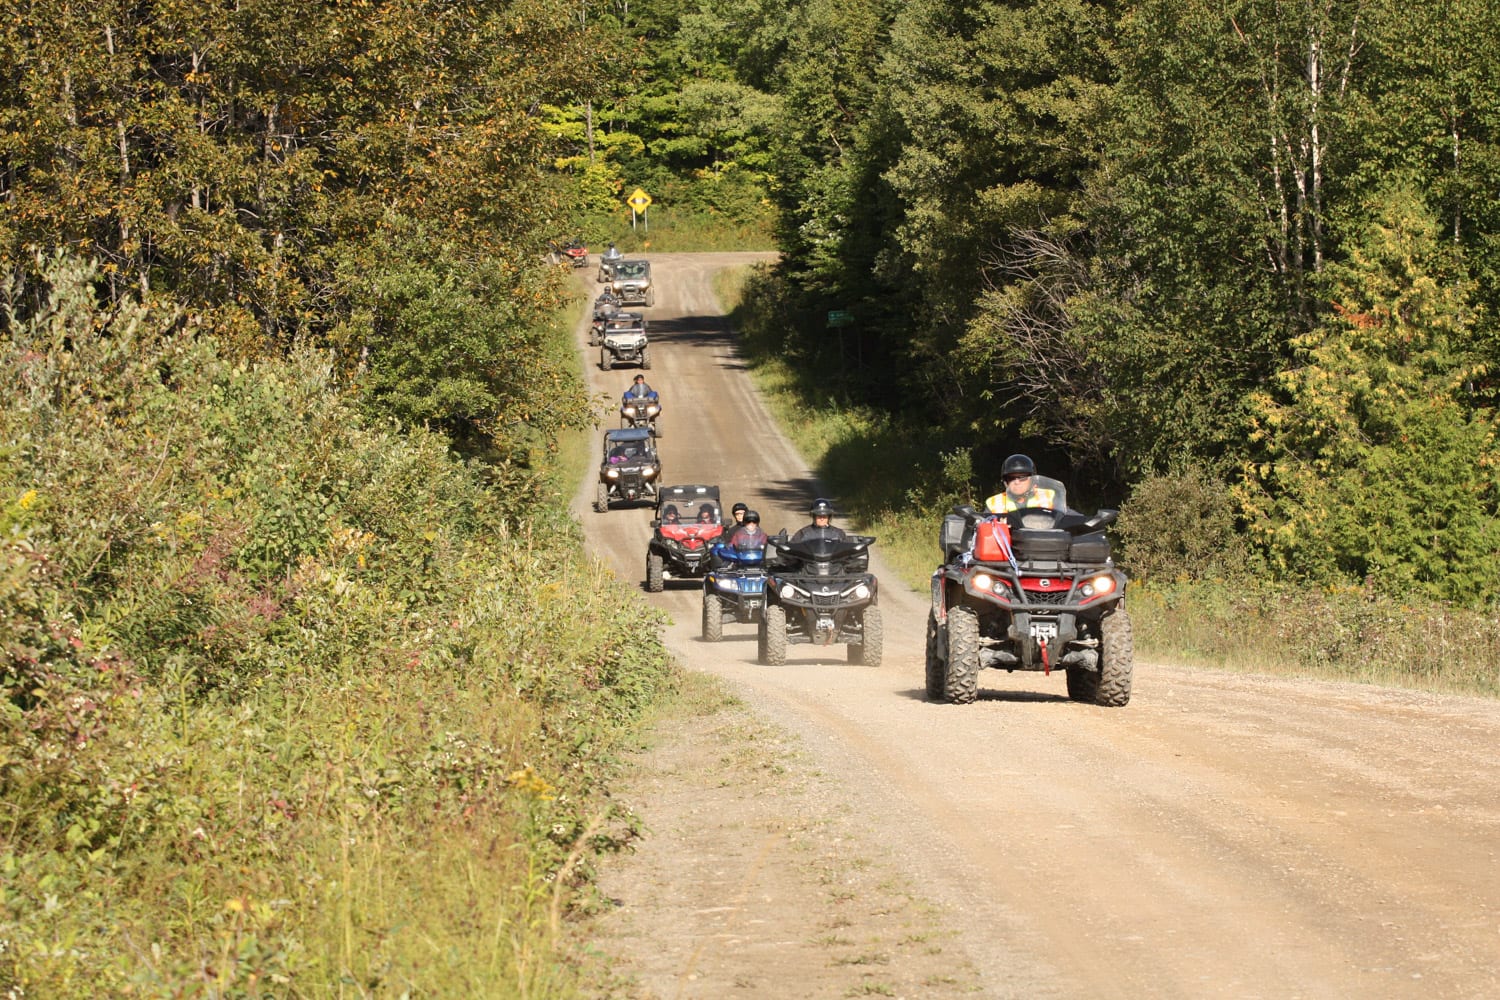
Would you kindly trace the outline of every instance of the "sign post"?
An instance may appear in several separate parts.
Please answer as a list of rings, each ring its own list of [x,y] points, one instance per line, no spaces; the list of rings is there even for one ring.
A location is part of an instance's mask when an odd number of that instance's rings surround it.
[[[632,228],[635,229],[636,225],[637,213],[639,213],[644,223],[644,230],[649,233],[649,219],[646,213],[653,199],[642,189],[638,186],[626,200],[632,211]]]

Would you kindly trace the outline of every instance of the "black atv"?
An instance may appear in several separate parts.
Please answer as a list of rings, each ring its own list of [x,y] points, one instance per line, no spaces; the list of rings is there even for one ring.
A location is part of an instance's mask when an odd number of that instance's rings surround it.
[[[659,492],[661,465],[651,431],[645,428],[610,429],[604,433],[603,450],[594,509],[600,513],[608,511],[612,502],[654,502]]]
[[[787,644],[811,643],[824,646],[846,642],[848,662],[879,666],[883,648],[883,627],[878,602],[878,580],[868,570],[868,547],[877,540],[872,536],[848,535],[841,539],[824,537],[790,542],[783,531],[766,544],[765,606],[758,629],[758,660],[767,665],[785,664]]]
[[[926,642],[926,692],[929,699],[965,704],[976,700],[980,668],[1037,671],[1065,670],[1069,698],[1117,708],[1129,702],[1133,667],[1133,642],[1130,620],[1123,605],[1127,578],[1113,564],[1105,528],[1119,516],[1116,510],[1102,510],[1092,517],[1066,509],[1027,508],[995,516],[966,507],[956,507],[943,521],[940,538],[944,561],[933,574]]]
[[[709,547],[723,534],[718,486],[679,485],[660,488],[656,499],[657,515],[652,521],[653,535],[648,544],[646,572],[647,591],[662,592],[666,580],[700,579],[709,567]]]

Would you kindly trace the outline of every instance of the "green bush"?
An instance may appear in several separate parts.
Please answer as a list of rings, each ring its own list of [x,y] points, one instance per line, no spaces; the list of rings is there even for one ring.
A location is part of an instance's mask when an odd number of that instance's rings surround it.
[[[18,399],[0,415],[0,806],[0,986],[36,996],[327,996],[379,992],[498,996],[565,995],[569,987],[550,951],[560,913],[611,810],[598,796],[616,748],[644,708],[672,683],[655,616],[579,555],[577,532],[542,479],[507,472],[499,491],[482,469],[456,461],[442,437],[371,421],[313,353],[250,365],[222,356],[211,330],[159,307],[95,311],[86,267],[61,261],[24,314],[14,293],[0,370]]]
[[[1134,488],[1122,509],[1116,530],[1121,543],[1118,559],[1137,580],[1164,580],[1239,578],[1247,570],[1249,554],[1237,527],[1235,506],[1228,486],[1201,466],[1189,465],[1167,473],[1145,476]]]

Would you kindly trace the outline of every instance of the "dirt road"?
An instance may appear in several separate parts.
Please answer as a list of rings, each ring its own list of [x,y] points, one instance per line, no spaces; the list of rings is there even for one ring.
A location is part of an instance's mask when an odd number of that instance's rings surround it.
[[[883,666],[847,666],[840,645],[822,659],[808,646],[790,646],[785,667],[757,666],[752,628],[730,625],[721,644],[699,641],[701,589],[687,582],[649,599],[672,615],[667,644],[688,669],[722,678],[746,708],[724,707],[662,733],[627,793],[651,832],[633,855],[606,865],[601,885],[620,905],[600,923],[596,947],[619,972],[614,995],[692,998],[894,996],[1278,998],[1500,997],[1500,704],[1374,688],[1225,674],[1138,661],[1132,704],[1112,710],[1068,702],[1061,677],[984,671],[979,702],[963,707],[927,703],[922,695],[925,594],[910,592],[879,564],[886,638]],[[651,383],[664,394],[662,454],[667,482],[710,482],[761,511],[768,531],[803,524],[814,477],[776,430],[747,380],[711,289],[710,273],[751,255],[657,255]],[[592,477],[574,502],[593,548],[626,580],[643,580],[649,509],[591,512]],[[618,397],[635,369],[601,373],[588,351],[594,387]]]

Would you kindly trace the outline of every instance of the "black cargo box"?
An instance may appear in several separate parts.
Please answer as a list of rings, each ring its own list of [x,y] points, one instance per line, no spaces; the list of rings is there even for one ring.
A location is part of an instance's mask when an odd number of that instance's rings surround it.
[[[1068,559],[1073,539],[1069,532],[1059,529],[1036,529],[1020,528],[1012,531],[1012,546],[1018,561],[1062,561]]]
[[[1104,563],[1110,558],[1110,545],[1106,534],[1101,531],[1075,537],[1072,541],[1069,558],[1073,563]]]

